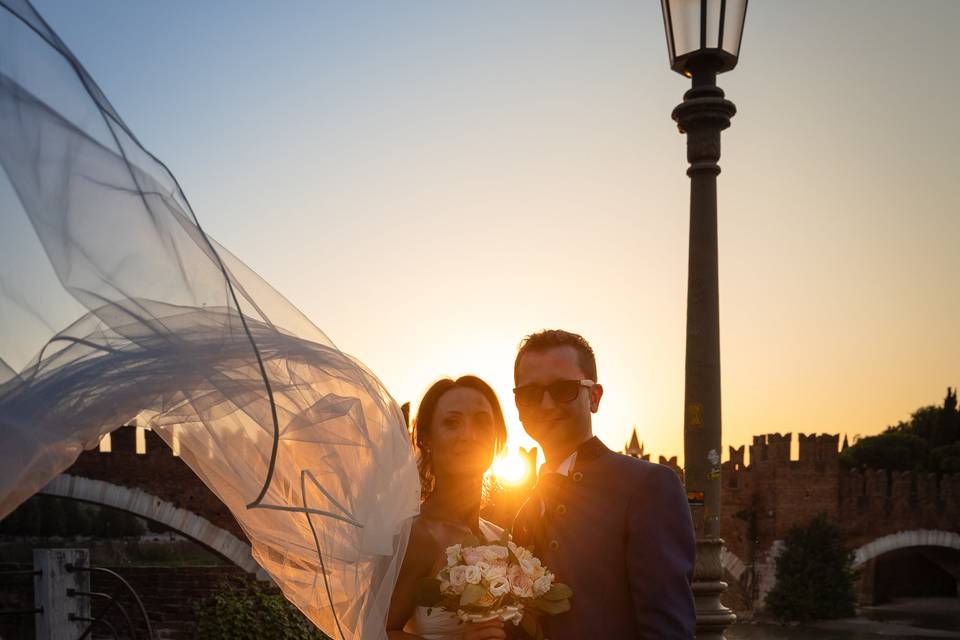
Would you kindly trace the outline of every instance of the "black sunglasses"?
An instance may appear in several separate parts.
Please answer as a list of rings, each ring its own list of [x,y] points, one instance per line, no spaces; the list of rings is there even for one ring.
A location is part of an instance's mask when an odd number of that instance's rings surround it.
[[[581,387],[591,388],[596,383],[592,380],[583,379],[579,380],[557,380],[547,385],[533,384],[521,386],[513,389],[517,404],[521,406],[535,406],[541,403],[544,392],[548,391],[555,402],[569,402],[575,399],[578,395]]]

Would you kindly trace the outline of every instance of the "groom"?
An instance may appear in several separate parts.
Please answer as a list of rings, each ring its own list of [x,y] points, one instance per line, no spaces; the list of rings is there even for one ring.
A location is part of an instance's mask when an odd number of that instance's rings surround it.
[[[592,414],[597,412],[604,389],[597,382],[596,360],[591,346],[582,336],[559,330],[546,330],[524,338],[514,363],[515,402],[525,431],[540,444],[546,457],[535,492],[519,511],[512,533],[518,545],[534,545],[534,552],[552,572],[573,589],[572,609],[564,614],[541,617],[546,639],[552,640],[604,639],[689,640],[694,636],[695,615],[690,583],[694,562],[694,531],[684,489],[677,475],[669,468],[612,452],[592,434]]]

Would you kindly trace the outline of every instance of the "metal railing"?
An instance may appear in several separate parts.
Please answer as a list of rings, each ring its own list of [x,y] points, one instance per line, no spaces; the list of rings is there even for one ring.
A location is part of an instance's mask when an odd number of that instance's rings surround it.
[[[71,615],[71,620],[89,623],[77,640],[85,640],[92,632],[94,627],[99,624],[107,628],[115,638],[119,638],[116,629],[105,617],[114,606],[120,611],[130,631],[131,640],[138,640],[140,636],[128,612],[121,602],[113,595],[101,592],[90,592],[71,589],[67,591],[67,597],[80,597],[95,598],[107,600],[107,604],[95,618],[88,618]],[[135,602],[145,625],[147,640],[155,640],[148,615],[141,599],[129,582],[116,572],[105,568],[92,566],[86,567],[67,564],[64,568],[68,573],[79,572],[86,572],[108,576],[116,580],[122,588],[128,592]]]

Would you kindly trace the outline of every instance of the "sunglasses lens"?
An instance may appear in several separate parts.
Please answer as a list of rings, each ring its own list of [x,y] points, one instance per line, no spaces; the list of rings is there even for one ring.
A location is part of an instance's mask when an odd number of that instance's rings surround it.
[[[569,402],[577,397],[580,386],[579,381],[565,380],[561,380],[552,383],[549,388],[550,395],[556,402]]]
[[[516,389],[515,393],[518,404],[525,406],[530,406],[539,404],[541,400],[544,390],[544,388],[538,385],[528,385]]]

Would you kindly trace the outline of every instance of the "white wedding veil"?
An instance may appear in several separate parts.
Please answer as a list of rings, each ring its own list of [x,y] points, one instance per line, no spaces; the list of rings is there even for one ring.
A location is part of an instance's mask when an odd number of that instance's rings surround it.
[[[419,498],[419,478],[402,413],[379,381],[362,363],[343,352],[290,303],[203,231],[174,175],[139,143],[81,64],[27,0],[0,0],[0,271],[0,519],[72,464],[82,450],[95,447],[105,433],[133,420],[159,434],[230,509],[251,542],[254,556],[291,601],[332,639],[384,639],[385,616]]]

